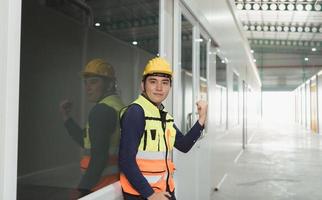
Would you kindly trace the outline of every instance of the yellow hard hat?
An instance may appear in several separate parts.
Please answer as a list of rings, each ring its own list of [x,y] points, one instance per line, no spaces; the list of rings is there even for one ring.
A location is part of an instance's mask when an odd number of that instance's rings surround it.
[[[95,59],[93,59],[87,63],[87,64],[82,72],[83,77],[88,76],[101,76],[110,78],[114,78],[115,76],[114,70],[112,66],[112,65],[101,59],[97,58]]]
[[[148,75],[149,74],[159,73],[164,74],[170,75],[172,78],[173,73],[171,67],[170,69],[170,65],[164,58],[158,57],[157,57],[150,60],[149,61],[144,70],[143,75],[144,76]]]

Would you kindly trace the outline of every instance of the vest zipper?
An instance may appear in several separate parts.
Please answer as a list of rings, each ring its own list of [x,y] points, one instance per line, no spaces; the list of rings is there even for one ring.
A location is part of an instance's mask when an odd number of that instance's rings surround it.
[[[147,142],[147,131],[146,129],[144,133],[144,137],[143,150],[145,151],[146,150]]]
[[[169,180],[170,172],[168,164],[168,147],[166,139],[166,113],[160,110],[160,114],[161,118],[162,128],[164,133],[163,136],[166,148],[166,152],[165,161],[167,169],[166,188],[166,191],[169,191],[170,193]]]

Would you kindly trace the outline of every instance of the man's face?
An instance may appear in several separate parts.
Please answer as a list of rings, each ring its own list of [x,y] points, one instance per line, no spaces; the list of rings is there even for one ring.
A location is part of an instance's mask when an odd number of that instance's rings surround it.
[[[148,76],[145,81],[141,85],[142,91],[145,91],[146,94],[151,101],[158,105],[160,105],[166,98],[167,97],[171,87],[170,79],[166,77],[154,76]]]
[[[88,77],[84,79],[84,83],[87,96],[89,102],[93,102],[94,103],[100,100],[104,94],[105,92],[105,87],[103,78],[92,76],[94,77]]]

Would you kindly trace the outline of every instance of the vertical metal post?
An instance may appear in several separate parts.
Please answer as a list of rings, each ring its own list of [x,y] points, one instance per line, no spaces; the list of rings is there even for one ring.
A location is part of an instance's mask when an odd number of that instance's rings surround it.
[[[242,107],[243,113],[242,128],[242,146],[244,150],[246,146],[245,144],[246,142],[245,136],[246,132],[245,134],[246,124],[245,125],[246,118],[245,120],[246,116],[246,112],[245,114],[246,111],[245,104],[246,106],[245,102],[246,104],[245,100],[246,102],[245,95],[245,82],[243,79],[242,84],[242,86],[243,90],[242,88],[243,93],[242,91],[243,105],[243,109]]]
[[[320,129],[319,122],[320,118],[319,120],[319,79],[318,77],[320,76],[316,75],[316,109],[317,117],[316,115],[317,119],[317,133],[320,133]]]

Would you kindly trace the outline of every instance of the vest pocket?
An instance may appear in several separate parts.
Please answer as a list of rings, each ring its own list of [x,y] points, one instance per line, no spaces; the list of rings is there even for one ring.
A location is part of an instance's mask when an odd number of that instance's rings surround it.
[[[141,171],[143,175],[155,192],[161,192],[166,190],[166,171],[164,170],[165,171],[153,172],[147,172]]]
[[[156,129],[151,129],[150,131],[151,135],[151,139],[154,140],[156,139]]]

